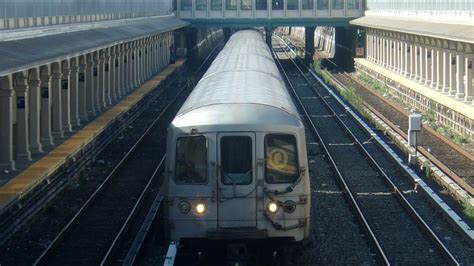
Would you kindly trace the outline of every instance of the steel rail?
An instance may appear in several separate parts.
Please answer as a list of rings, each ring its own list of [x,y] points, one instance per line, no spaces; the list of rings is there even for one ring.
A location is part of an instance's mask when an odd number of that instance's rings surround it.
[[[153,202],[148,214],[147,214],[145,219],[127,254],[124,264],[133,265],[138,254],[149,227],[154,219],[158,210],[161,206],[162,199],[164,195],[164,185],[162,185]],[[141,203],[143,197],[149,186],[162,166],[166,156],[165,154],[154,171],[151,177],[143,191],[123,225],[101,261],[100,265],[105,265],[109,263],[113,253],[119,244],[120,240],[123,236],[125,230],[129,225],[130,220],[132,219],[138,207]],[[215,54],[218,49],[224,43],[221,41],[216,45],[198,68],[192,72],[196,74],[203,70],[205,66]]]
[[[66,225],[51,242],[48,246],[38,258],[34,263],[35,266],[43,262],[60,242],[61,238],[64,236],[67,231],[71,229],[72,225],[76,223],[81,216],[84,215],[86,209],[90,207],[92,202],[96,197],[105,187],[113,177],[118,171],[118,170],[128,159],[132,153],[148,134],[155,125],[167,111],[170,106],[172,106],[181,94],[186,88],[184,85],[183,87],[169,103],[152,122],[141,136],[128,151],[117,164],[103,181],[101,184],[93,193],[81,207],[72,218]]]
[[[463,179],[455,172],[438,159],[432,154],[426,150],[423,146],[417,146],[417,150],[423,155],[427,158],[436,166],[440,169],[460,186],[465,190],[472,196],[474,196],[474,188]],[[463,156],[470,160],[474,160],[474,156],[440,135],[439,133],[435,131],[430,127],[423,125],[423,129],[450,147],[458,153]],[[388,123],[390,120],[377,111],[370,105],[365,101],[363,99],[362,103],[370,110],[391,127],[395,131],[402,137],[406,140],[408,139],[407,134],[397,127],[392,122]],[[402,110],[387,100],[381,97],[369,89],[364,85],[344,72],[344,76],[354,82],[363,87],[367,91],[384,102],[386,104],[393,108],[400,113],[408,117],[407,113]]]
[[[325,105],[330,112],[332,112],[339,123],[352,138],[356,141],[357,145],[364,153],[370,160],[370,161],[377,169],[382,175],[384,179],[392,188],[395,193],[402,204],[409,212],[415,219],[425,232],[431,238],[434,243],[442,253],[449,261],[452,264],[458,265],[459,264],[451,253],[420,215],[415,209],[409,202],[403,194],[398,188],[391,180],[382,168],[354,134],[349,128],[342,120],[337,114],[327,101],[315,88],[311,81],[307,77],[302,69],[298,65],[294,60],[289,57],[296,68],[297,68],[301,75],[310,87],[314,93],[318,95],[321,100]]]
[[[142,200],[151,184],[156,177],[159,170],[163,167],[163,163],[166,157],[166,153],[162,158],[152,174],[149,179],[147,183],[137,200],[133,207],[124,223],[111,244],[108,249],[101,262],[100,265],[105,265],[110,258],[111,254],[116,248],[119,241],[122,237],[125,230],[129,225],[131,220],[136,213],[136,211],[142,203]],[[164,191],[160,189],[159,193]]]
[[[364,228],[370,236],[370,241],[372,242],[376,249],[375,251],[384,265],[391,265],[385,253],[367,220],[364,215],[352,191],[349,187],[345,179],[339,169],[335,161],[322,137],[313,122],[310,118],[311,117],[300,98],[297,94],[295,89],[289,78],[287,73],[279,60],[278,59],[274,61],[276,61],[280,68],[288,84],[291,91],[298,103],[301,109],[304,113],[308,122],[311,126],[312,131],[316,135],[331,163],[334,169],[343,188],[346,192],[350,200],[350,202],[355,209],[359,219],[363,222]],[[272,49],[274,56],[278,58],[276,52]]]
[[[136,119],[146,108],[153,100],[161,95],[162,91],[157,92],[159,93],[151,92],[151,97],[147,99],[145,105],[140,101],[130,110],[121,119],[125,118],[125,121],[120,122],[120,126],[113,128],[113,131],[103,139],[93,145],[93,148],[86,146],[78,160],[76,155],[71,158],[67,159],[66,165],[72,165],[66,170],[62,170],[62,166],[58,168],[51,177],[47,178],[39,185],[35,188],[30,190],[30,195],[24,195],[10,204],[0,211],[1,216],[6,215],[14,205],[19,205],[19,210],[13,210],[11,215],[2,220],[0,227],[0,245],[2,245],[24,224],[39,211],[47,203],[58,194],[69,181],[69,179],[84,170],[103,149]],[[77,165],[71,164],[70,159],[74,162],[78,161]],[[172,82],[178,78],[173,74]],[[25,202],[19,202],[24,198],[26,198]],[[97,137],[100,138],[102,134]]]

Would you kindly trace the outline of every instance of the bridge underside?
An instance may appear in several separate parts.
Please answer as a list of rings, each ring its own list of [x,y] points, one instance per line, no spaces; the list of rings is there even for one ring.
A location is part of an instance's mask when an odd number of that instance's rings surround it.
[[[262,18],[181,18],[190,23],[190,27],[225,27],[234,28],[257,27],[267,27],[272,28],[282,26],[330,26],[339,27],[350,26],[349,21],[355,18],[342,17],[338,18],[274,18],[270,19]]]

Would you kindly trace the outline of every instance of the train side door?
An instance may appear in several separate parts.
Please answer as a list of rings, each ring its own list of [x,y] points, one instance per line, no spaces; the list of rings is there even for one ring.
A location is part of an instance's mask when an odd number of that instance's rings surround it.
[[[255,133],[239,132],[237,133],[218,133],[217,140],[218,170],[218,182],[217,180],[218,193],[217,197],[218,201],[218,226],[221,228],[235,228],[239,227],[256,228],[256,184]]]

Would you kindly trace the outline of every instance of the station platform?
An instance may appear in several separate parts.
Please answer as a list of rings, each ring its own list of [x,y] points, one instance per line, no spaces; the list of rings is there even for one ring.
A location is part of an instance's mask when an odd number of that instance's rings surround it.
[[[474,119],[474,106],[461,101],[455,99],[446,95],[439,91],[434,90],[421,84],[417,82],[407,78],[371,62],[369,60],[362,58],[355,58],[355,65],[359,64],[380,74],[406,87],[411,89],[420,94],[457,112],[470,119]]]
[[[98,117],[44,156],[16,176],[0,187],[0,213],[35,189],[39,185],[45,182],[60,169],[67,166],[75,156],[79,155],[88,147],[93,144],[95,140],[102,132],[106,131],[111,124],[120,120],[131,109],[151,92],[176,70],[180,68],[185,63],[186,59],[178,59],[176,63],[167,67],[137,89],[132,92]]]

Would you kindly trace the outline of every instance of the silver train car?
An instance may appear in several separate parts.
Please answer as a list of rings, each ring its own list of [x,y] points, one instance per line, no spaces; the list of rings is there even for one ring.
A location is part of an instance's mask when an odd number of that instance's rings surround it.
[[[275,63],[261,33],[255,30],[243,30],[234,33],[190,95],[170,125],[167,138],[166,186],[167,198],[165,209],[165,218],[170,239],[177,242],[184,239],[280,239],[291,242],[298,242],[308,237],[310,213],[310,188],[304,127]]]

